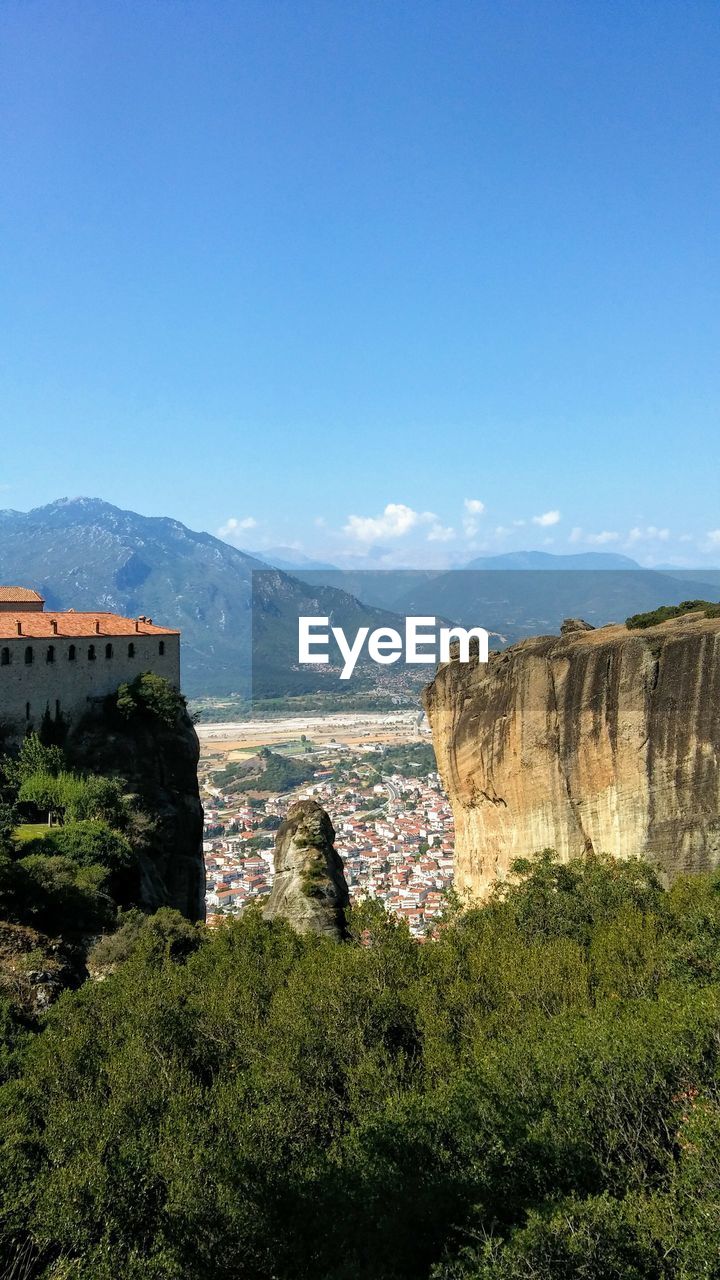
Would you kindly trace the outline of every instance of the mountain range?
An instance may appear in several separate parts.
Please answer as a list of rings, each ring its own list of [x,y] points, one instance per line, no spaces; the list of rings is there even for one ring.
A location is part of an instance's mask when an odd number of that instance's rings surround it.
[[[565,617],[580,616],[596,626],[624,619],[634,613],[652,610],[663,604],[677,604],[691,596],[715,601],[720,598],[720,573],[713,570],[660,571],[644,568],[627,556],[614,553],[587,553],[558,555],[537,551],[523,551],[475,559],[464,567],[443,571],[414,569],[325,571],[297,568],[294,573],[309,585],[331,585],[361,598],[367,604],[403,615],[424,615],[446,618],[465,626],[482,625],[510,644],[529,635],[556,633]]]
[[[329,688],[327,668],[297,668],[297,616],[326,616],[352,636],[359,626],[401,628],[407,614],[431,615],[465,625],[483,625],[509,642],[530,634],[556,632],[564,617],[581,615],[596,625],[692,597],[720,599],[720,574],[710,570],[661,572],[641,568],[630,558],[610,553],[556,556],[534,550],[478,559],[462,570],[339,570],[296,565],[290,574],[209,534],[192,531],[175,519],[144,516],[93,498],[62,499],[27,512],[0,511],[0,582],[36,588],[52,609],[102,609],[135,616],[143,612],[164,625],[180,627],[183,635],[183,684],[190,696],[250,694],[251,666],[256,697]],[[350,692],[345,685],[332,692]]]
[[[287,674],[296,655],[296,620],[299,615],[326,615],[352,632],[361,625],[388,625],[387,614],[376,608],[366,608],[346,592],[321,585],[311,586],[206,533],[195,532],[171,518],[142,516],[94,498],[62,499],[26,513],[7,510],[0,512],[0,582],[36,588],[46,599],[48,609],[110,610],[132,617],[142,613],[182,631],[183,688],[192,696],[234,693],[249,697],[252,665],[254,695],[287,691]],[[304,683],[294,672],[293,691],[306,692],[317,686],[318,669],[307,668]]]

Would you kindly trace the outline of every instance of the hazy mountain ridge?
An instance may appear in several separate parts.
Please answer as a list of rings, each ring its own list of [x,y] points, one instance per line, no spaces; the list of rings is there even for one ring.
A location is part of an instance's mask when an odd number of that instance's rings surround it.
[[[252,572],[264,571],[256,594],[261,617],[256,619],[256,646],[259,638],[267,668],[262,681],[268,690],[276,677],[281,693],[283,676],[296,645],[294,619],[300,614],[329,616],[377,626],[382,621],[346,593],[325,587],[311,587],[209,534],[193,531],[172,518],[143,516],[94,498],[63,499],[27,512],[0,511],[0,581],[30,586],[44,594],[49,608],[102,609],[135,616],[143,612],[162,624],[182,629],[183,687],[191,695],[250,691]]]
[[[678,604],[689,596],[717,600],[720,594],[720,573],[710,570],[666,572],[645,568],[621,554],[595,552],[561,555],[537,551],[521,551],[476,559],[465,567],[446,570],[397,569],[393,570],[317,571],[298,569],[294,572],[301,581],[317,586],[324,584],[348,591],[370,605],[405,615],[435,616],[467,626],[481,625],[513,642],[527,635],[557,632],[565,617],[581,615],[596,625],[623,620],[633,613],[652,610],[664,604]]]
[[[144,613],[163,625],[179,627],[183,635],[183,684],[189,695],[249,693],[252,641],[255,649],[255,692],[268,696],[328,687],[328,668],[297,668],[297,616],[327,616],[351,635],[362,625],[402,627],[405,614],[430,615],[468,625],[483,625],[511,640],[532,633],[556,631],[563,617],[580,613],[597,624],[695,596],[718,599],[720,583],[703,582],[697,574],[684,578],[641,568],[628,558],[607,552],[558,557],[542,552],[519,552],[474,561],[471,569],[443,571],[402,570],[356,571],[296,569],[291,575],[205,532],[196,532],[170,517],[147,517],[92,498],[61,499],[27,512],[0,511],[0,581],[39,589],[50,608],[104,609],[132,616]],[[262,572],[255,580],[255,617],[252,613],[253,573]]]

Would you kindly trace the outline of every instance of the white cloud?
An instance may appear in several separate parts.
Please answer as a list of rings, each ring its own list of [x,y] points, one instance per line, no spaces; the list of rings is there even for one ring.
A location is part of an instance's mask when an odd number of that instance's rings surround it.
[[[431,527],[426,540],[431,542],[436,541],[444,542],[449,541],[455,538],[455,530],[451,527],[444,527],[438,522]]]
[[[314,518],[314,525],[319,528],[323,528],[326,527],[326,520],[324,516],[320,515]]]
[[[217,531],[217,536],[222,539],[232,541],[237,541],[238,535],[244,531],[250,530],[257,527],[257,520],[252,516],[247,516],[242,518],[230,517]]]
[[[485,509],[485,505],[481,500],[466,498],[464,502],[465,515],[463,517],[463,530],[466,537],[471,539],[475,537],[479,528],[478,517],[484,513]]]
[[[615,531],[604,530],[597,533],[586,533],[580,526],[574,526],[570,534],[568,540],[572,543],[584,542],[589,545],[605,545],[609,543],[616,542],[620,539],[620,534]]]
[[[585,534],[585,541],[592,545],[604,545],[618,541],[620,536],[618,532],[613,531],[604,530],[594,534]]]
[[[560,522],[561,516],[559,510],[550,510],[542,514],[532,517],[532,522],[541,527],[547,527],[556,525]]]
[[[379,540],[403,537],[418,525],[437,522],[437,517],[431,512],[420,513],[402,503],[389,503],[380,516],[370,517],[350,515],[343,531],[358,541],[368,544]]]
[[[707,532],[706,537],[709,547],[714,548],[720,546],[720,529],[715,529]]]
[[[638,542],[653,541],[667,541],[670,536],[670,532],[668,528],[659,528],[653,525],[643,527],[636,526],[629,531],[628,538],[628,544],[632,545]]]

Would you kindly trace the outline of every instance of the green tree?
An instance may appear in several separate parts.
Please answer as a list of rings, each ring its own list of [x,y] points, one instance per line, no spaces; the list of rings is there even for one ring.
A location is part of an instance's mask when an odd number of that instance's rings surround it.
[[[125,719],[131,719],[135,717],[145,717],[154,718],[170,726],[176,724],[178,720],[187,714],[187,706],[184,698],[165,678],[153,673],[140,673],[131,683],[124,683],[119,686],[115,700],[117,711]]]

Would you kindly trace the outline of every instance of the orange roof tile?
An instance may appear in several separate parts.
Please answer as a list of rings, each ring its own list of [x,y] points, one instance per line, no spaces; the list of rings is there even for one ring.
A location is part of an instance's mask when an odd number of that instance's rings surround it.
[[[0,614],[0,639],[35,638],[69,637],[90,638],[98,635],[108,637],[142,635],[149,636],[180,635],[178,630],[161,627],[148,622],[124,617],[110,612],[85,612],[66,611],[62,612],[20,612],[17,617],[10,613]],[[21,629],[18,633],[18,623]]]
[[[27,602],[35,603],[44,602],[43,597],[36,591],[25,587],[5,586],[0,586],[0,602],[22,603]]]

